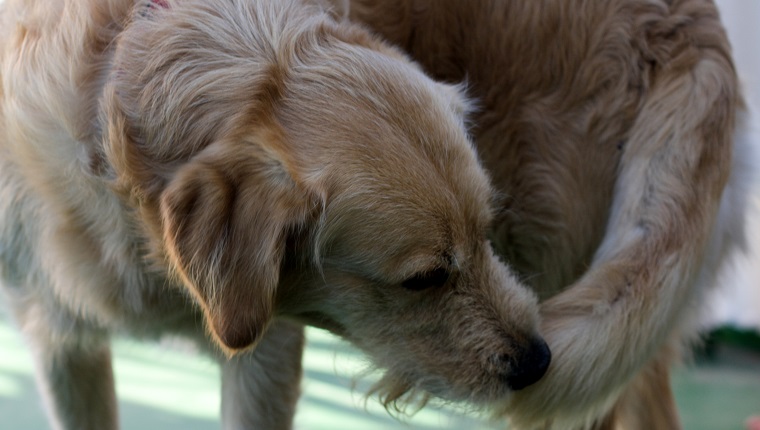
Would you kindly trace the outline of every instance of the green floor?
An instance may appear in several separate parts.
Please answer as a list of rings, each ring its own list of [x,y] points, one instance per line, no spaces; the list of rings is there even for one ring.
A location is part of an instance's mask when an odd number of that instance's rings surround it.
[[[195,430],[218,429],[217,412],[219,400],[218,370],[212,362],[176,345],[172,346],[147,345],[121,340],[114,344],[117,390],[120,401],[122,428],[146,430]],[[366,385],[366,379],[359,381],[357,388],[352,389],[353,378],[363,367],[360,354],[321,330],[309,330],[302,398],[296,420],[296,428],[305,430],[378,429],[492,429],[505,427],[483,422],[448,410],[425,409],[404,423],[391,419],[381,407],[371,400],[365,404],[361,391]],[[747,415],[760,412],[760,352],[718,344],[713,353],[713,358],[680,370],[674,378],[685,430],[740,430]],[[0,318],[0,430],[47,429],[45,421],[34,386],[30,357],[16,331]]]

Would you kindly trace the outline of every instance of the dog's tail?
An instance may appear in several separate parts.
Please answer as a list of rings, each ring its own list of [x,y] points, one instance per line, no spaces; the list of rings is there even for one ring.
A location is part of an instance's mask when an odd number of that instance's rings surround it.
[[[653,65],[650,86],[625,146],[606,233],[589,269],[577,283],[542,305],[544,335],[552,350],[554,359],[546,376],[538,383],[512,395],[507,412],[518,426],[548,421],[559,428],[586,427],[610,408],[626,384],[645,367],[679,330],[679,324],[701,294],[695,286],[717,215],[720,200],[731,169],[733,128],[740,99],[737,80],[725,34],[712,7],[702,2],[686,2],[676,16],[673,12],[651,28],[647,36]]]
[[[757,304],[760,299],[760,291],[756,288],[758,277],[757,263],[760,259],[760,167],[760,110],[758,105],[750,103],[746,110],[740,113],[734,145],[734,160],[732,173],[722,199],[716,230],[708,252],[707,262],[703,280],[707,285],[717,287],[710,291],[696,324],[704,328],[711,328],[723,324],[730,324],[747,327],[760,327],[760,315],[757,311]]]

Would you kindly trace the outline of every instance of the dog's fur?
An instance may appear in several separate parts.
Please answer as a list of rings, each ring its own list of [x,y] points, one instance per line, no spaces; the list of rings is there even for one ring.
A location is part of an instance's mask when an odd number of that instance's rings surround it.
[[[149,337],[169,333],[191,336],[220,358],[223,368],[222,418],[226,428],[289,428],[298,394],[303,322],[326,328],[357,344],[386,372],[377,389],[386,402],[416,401],[429,395],[487,404],[539,379],[548,365],[549,353],[538,334],[537,300],[493,254],[486,235],[492,220],[492,188],[465,133],[464,114],[469,107],[457,87],[435,83],[399,52],[362,28],[337,21],[320,7],[297,1],[198,0],[135,2],[131,0],[6,0],[0,20],[0,273],[7,300],[34,353],[38,380],[54,429],[106,429],[118,427],[108,341],[114,331]],[[698,244],[711,212],[708,201],[689,232]],[[719,170],[699,182],[716,199],[724,174]],[[702,164],[720,163],[728,152],[717,144]],[[717,117],[713,128],[722,134],[726,119]]]
[[[345,17],[365,24],[407,52],[435,78],[452,83],[465,81],[481,108],[472,118],[474,141],[497,189],[507,196],[494,224],[493,242],[505,260],[542,297],[542,329],[555,357],[544,379],[496,406],[511,417],[518,428],[593,428],[670,429],[680,426],[669,383],[669,368],[685,342],[695,335],[694,313],[731,237],[741,226],[741,219],[729,214],[742,212],[746,163],[747,147],[738,148],[732,165],[732,137],[737,109],[741,104],[729,46],[714,5],[708,0],[521,1],[399,0],[355,0],[339,3]],[[731,173],[734,190],[724,196],[721,220],[734,226],[715,226],[722,193]]]

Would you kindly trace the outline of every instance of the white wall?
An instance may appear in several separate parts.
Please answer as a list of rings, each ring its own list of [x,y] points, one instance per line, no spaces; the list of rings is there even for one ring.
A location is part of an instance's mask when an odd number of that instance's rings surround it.
[[[724,23],[727,29],[734,51],[735,59],[739,73],[743,80],[749,97],[756,106],[760,106],[760,0],[716,0]]]
[[[746,328],[760,329],[760,187],[753,190],[747,229],[747,238],[748,248],[746,254],[738,256],[722,273],[717,289],[709,301],[708,317],[706,321],[707,325],[728,324]],[[744,87],[745,96],[752,110],[755,148],[760,144],[760,76],[760,0],[716,0],[733,47],[736,66]],[[760,160],[751,160],[757,171],[760,170]]]

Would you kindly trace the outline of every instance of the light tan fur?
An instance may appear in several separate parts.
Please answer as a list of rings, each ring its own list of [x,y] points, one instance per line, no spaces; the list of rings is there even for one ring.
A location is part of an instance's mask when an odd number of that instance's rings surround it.
[[[498,412],[509,415],[518,428],[591,428],[670,429],[680,426],[669,383],[669,370],[684,342],[695,337],[694,314],[734,231],[715,224],[723,194],[722,220],[739,226],[744,197],[741,181],[748,177],[740,170],[747,148],[742,148],[732,162],[732,138],[737,108],[741,104],[729,46],[714,5],[707,0],[523,1],[395,0],[352,0],[342,14],[365,25],[406,51],[435,78],[452,83],[465,82],[478,107],[472,117],[474,141],[498,191],[505,196],[494,225],[493,243],[508,264],[542,297],[542,331],[555,357],[545,378],[495,406]],[[723,195],[730,172],[736,189]]]
[[[190,337],[219,359],[223,369],[222,421],[225,428],[290,428],[298,393],[303,323],[327,328],[361,347],[386,374],[376,388],[387,404],[424,400],[429,395],[484,404],[500,399],[542,377],[550,355],[538,334],[537,300],[493,254],[486,235],[492,222],[492,187],[466,135],[464,113],[470,108],[457,87],[434,82],[398,51],[360,27],[333,19],[341,13],[300,1],[188,0],[152,3],[129,0],[8,0],[1,6],[0,23],[0,276],[5,296],[34,353],[38,379],[53,429],[112,429],[117,425],[108,339],[116,332],[151,338],[171,333]]]

